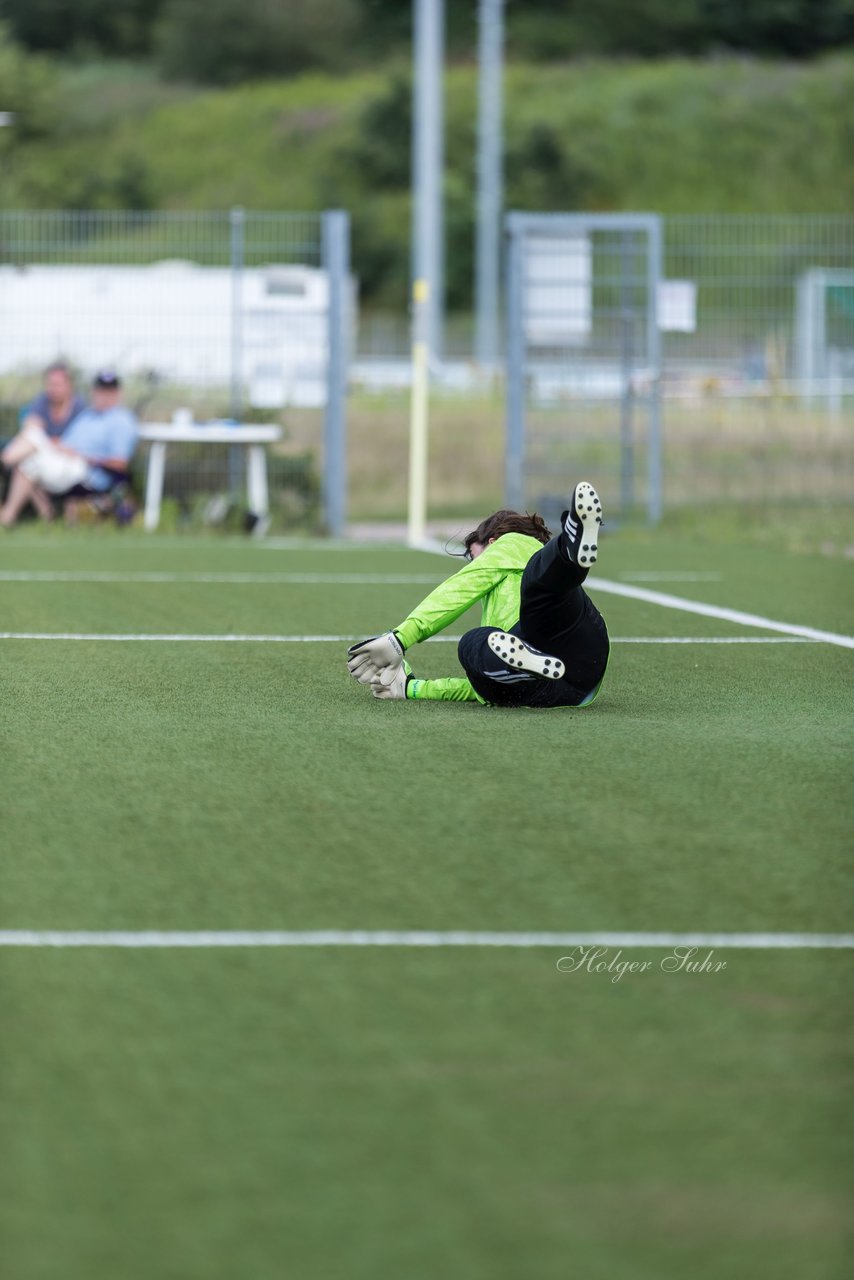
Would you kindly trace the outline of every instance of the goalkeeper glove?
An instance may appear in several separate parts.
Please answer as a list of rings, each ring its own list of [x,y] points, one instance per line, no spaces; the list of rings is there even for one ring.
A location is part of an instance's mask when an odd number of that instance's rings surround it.
[[[359,642],[348,649],[348,669],[353,678],[364,684],[378,679],[387,684],[393,680],[395,674],[400,668],[404,658],[404,649],[395,633],[390,631],[382,635]]]
[[[406,700],[408,684],[413,677],[406,668],[408,663],[395,669],[391,682],[385,682],[381,679],[375,679],[371,681],[371,689],[373,697],[383,700]]]

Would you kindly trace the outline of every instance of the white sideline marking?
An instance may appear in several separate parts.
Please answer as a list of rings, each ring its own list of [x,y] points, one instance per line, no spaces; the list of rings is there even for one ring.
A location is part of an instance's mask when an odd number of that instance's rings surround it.
[[[722,575],[718,572],[672,571],[642,571],[626,571],[618,576],[624,581],[633,582],[717,582],[722,581]]]
[[[854,637],[798,625],[784,623],[761,616],[704,603],[596,577],[588,579],[590,589],[639,600],[665,607],[731,622],[744,626],[756,627],[847,648],[854,648]],[[444,549],[436,540],[426,539],[414,548],[428,553],[443,553]]]
[[[819,643],[818,641],[799,636],[790,636],[777,635],[769,636],[681,637],[677,636],[663,637],[611,637],[611,643],[649,644],[798,644]]]
[[[172,583],[261,584],[321,584],[325,585],[406,584],[439,584],[436,575],[347,573],[330,574],[316,573],[215,572],[205,573],[181,572],[154,572],[22,571],[6,570],[0,572],[0,582],[65,583],[145,583],[168,584]]]
[[[696,947],[749,949],[753,950],[854,949],[854,934],[750,933],[677,933],[615,932],[543,933],[388,931],[195,931],[165,932],[0,930],[0,947],[28,947],[219,948],[252,947],[423,947],[568,948],[582,946],[629,947]]]
[[[690,600],[605,579],[595,578],[589,584],[591,589],[639,600],[665,607],[747,626],[770,630],[842,647],[854,649],[854,637],[820,630],[795,624],[782,623],[762,616]]]
[[[253,550],[270,551],[329,552],[354,552],[384,550],[392,550],[398,552],[402,549],[400,540],[367,539],[361,540],[322,538],[317,539],[282,536],[266,536],[253,545]],[[246,546],[245,536],[232,544]],[[175,545],[187,545],[179,542]],[[161,545],[159,537],[157,545]]]
[[[52,633],[0,632],[0,640],[120,642],[304,643],[352,643],[363,637],[355,635],[328,635],[240,634],[132,633]],[[682,636],[654,637],[611,637],[612,644],[789,644],[820,643],[818,639],[796,636],[772,636],[686,637]],[[442,634],[430,638],[426,643],[457,643],[461,637],[457,634],[447,635]]]
[[[372,552],[379,549],[401,551],[401,541],[361,540],[280,536],[269,536],[249,542],[245,534],[217,535],[213,538],[158,534],[156,544],[158,550],[188,550],[209,549],[215,545],[217,551],[236,552],[242,557],[250,544],[253,551],[284,551],[306,553]],[[14,548],[42,550],[60,545],[47,534],[29,536],[15,530]],[[132,550],[151,542],[148,535],[140,534],[138,540],[129,544]]]
[[[108,642],[186,642],[249,643],[284,643],[353,642],[361,637],[355,636],[335,635],[205,634],[88,633],[11,633],[0,633],[0,640],[73,641]]]

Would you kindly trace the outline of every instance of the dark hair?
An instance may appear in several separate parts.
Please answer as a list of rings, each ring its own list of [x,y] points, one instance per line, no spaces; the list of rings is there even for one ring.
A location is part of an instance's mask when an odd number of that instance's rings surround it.
[[[471,548],[474,543],[485,545],[492,539],[497,539],[508,533],[520,533],[534,538],[545,545],[551,539],[551,533],[541,516],[536,513],[521,513],[507,509],[501,509],[486,518],[464,538],[465,550],[464,555],[466,559],[471,559]]]
[[[69,363],[63,359],[56,359],[48,365],[44,371],[44,378],[53,373],[60,373],[64,375],[72,382],[74,381],[74,373]]]

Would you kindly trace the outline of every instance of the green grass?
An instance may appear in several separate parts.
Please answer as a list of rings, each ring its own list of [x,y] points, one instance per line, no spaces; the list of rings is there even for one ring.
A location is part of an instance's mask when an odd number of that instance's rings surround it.
[[[399,1276],[497,1280],[579,1274],[599,1280],[843,1279],[850,1261],[850,953],[717,951],[719,974],[662,973],[662,951],[626,950],[654,967],[613,983],[605,973],[558,974],[553,950],[2,951],[0,1013],[5,1043],[0,1090],[6,1156],[0,1175],[0,1234],[13,1280],[207,1280]],[[346,678],[342,644],[44,642],[2,639],[0,754],[4,801],[0,928],[75,929],[350,929],[843,931],[850,928],[850,651],[827,645],[616,645],[603,695],[588,712],[512,712],[469,705],[380,705]],[[400,620],[429,584],[125,582],[0,582],[4,631],[365,635]],[[717,574],[695,582],[650,582],[651,588],[837,632],[853,632],[849,565],[842,560],[642,530],[605,539],[602,574],[629,583],[642,572]],[[390,547],[331,551],[321,546],[22,530],[4,538],[2,571],[445,574],[441,559]],[[762,635],[729,624],[590,589],[616,637]],[[421,675],[455,672],[454,645],[431,643],[411,655]]]

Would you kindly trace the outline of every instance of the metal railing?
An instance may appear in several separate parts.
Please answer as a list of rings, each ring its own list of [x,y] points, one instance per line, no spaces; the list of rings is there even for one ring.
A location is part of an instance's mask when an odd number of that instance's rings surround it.
[[[643,221],[642,215],[510,215],[507,222],[508,496],[545,506],[552,488],[561,492],[579,470],[596,473],[611,507],[627,512],[643,507],[654,520],[664,507],[731,499],[776,502],[810,492],[838,502],[852,497],[854,405],[854,217],[647,216],[660,227],[660,265],[651,267],[651,247],[631,229]],[[663,428],[659,458],[655,400],[660,400]],[[659,356],[650,353],[652,328],[659,334]]]

